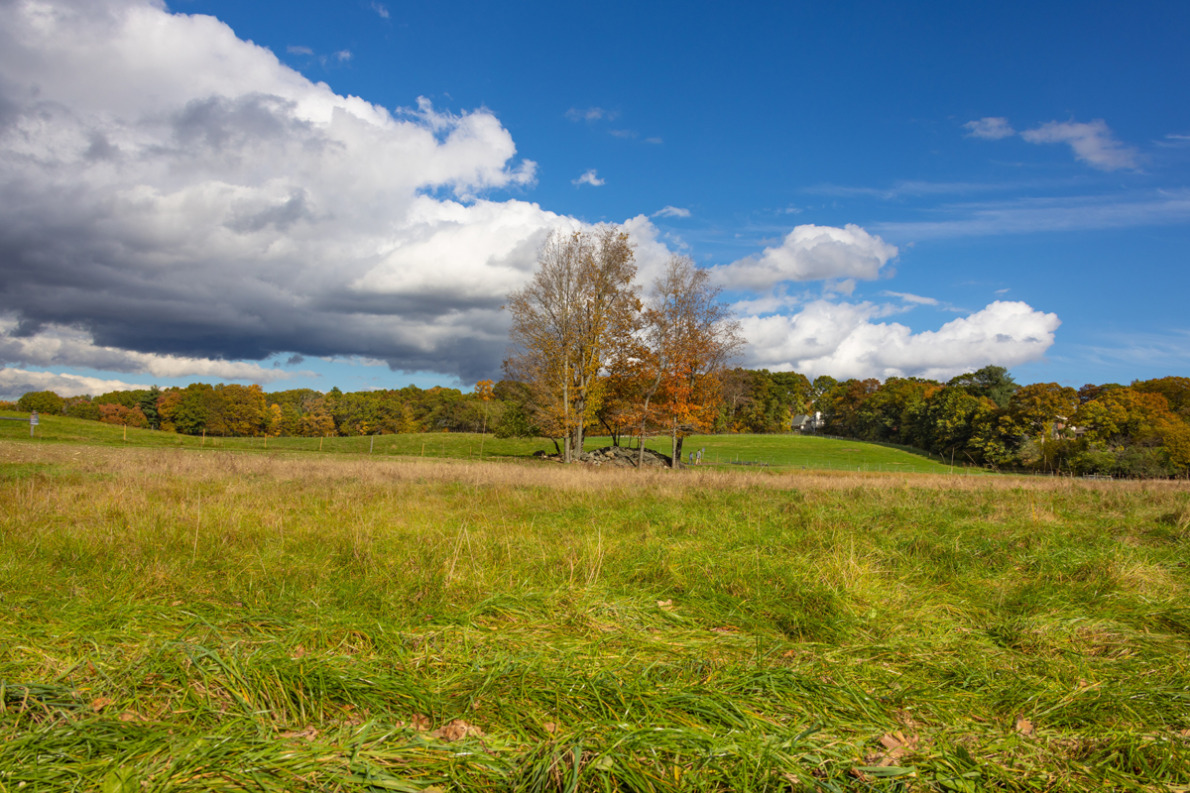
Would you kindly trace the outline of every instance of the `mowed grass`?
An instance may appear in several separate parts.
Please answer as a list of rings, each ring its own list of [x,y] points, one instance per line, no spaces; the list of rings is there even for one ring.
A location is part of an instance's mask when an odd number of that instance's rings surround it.
[[[721,470],[634,471],[480,462],[0,442],[0,791],[343,790],[647,791],[936,790],[1183,790],[1190,786],[1190,494],[1185,483],[1058,482],[1015,478]]]
[[[555,453],[554,443],[542,438],[502,438],[474,433],[427,433],[325,438],[207,438],[119,426],[57,416],[43,416],[32,440],[48,443],[66,443],[111,446],[269,452],[318,452],[326,454],[379,455],[477,460],[508,459],[530,459],[536,452]],[[943,473],[968,470],[951,466],[918,451],[884,445],[819,437],[791,435],[695,435],[685,439],[684,454],[704,448],[703,466],[760,467],[775,469],[816,469],[874,472]],[[0,411],[0,416],[19,418],[26,421],[0,421],[0,440],[30,440],[27,414]],[[648,439],[647,446],[668,455],[671,449],[670,438],[662,436]],[[589,436],[584,445],[588,451],[612,444],[609,437]]]
[[[703,450],[702,466],[749,466],[786,469],[819,469],[862,472],[921,473],[968,472],[962,465],[952,466],[917,450],[894,446],[833,438],[787,434],[759,435],[691,435],[683,441],[683,462],[690,463],[690,453]],[[672,446],[671,438],[660,436],[647,439],[646,447],[670,455]],[[583,445],[589,450],[611,445],[608,437],[588,437]],[[971,469],[971,473],[983,473],[982,469]]]

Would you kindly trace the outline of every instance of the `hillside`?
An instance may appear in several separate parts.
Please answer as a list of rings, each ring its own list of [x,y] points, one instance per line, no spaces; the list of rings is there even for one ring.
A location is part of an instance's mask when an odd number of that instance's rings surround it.
[[[0,416],[23,419],[19,421],[0,421],[0,440],[30,441],[44,443],[80,443],[89,445],[284,452],[314,452],[357,455],[364,454],[463,459],[529,459],[537,452],[553,452],[553,443],[544,439],[503,439],[471,433],[418,433],[326,438],[202,438],[57,416],[42,416],[31,440],[26,414],[0,411]],[[916,451],[878,444],[808,436],[782,435],[743,435],[697,436],[686,438],[685,451],[704,449],[703,466],[881,472],[948,473],[951,467]],[[648,446],[663,453],[669,453],[669,440],[663,437],[651,439]],[[589,451],[611,444],[608,438],[588,437],[586,447]]]

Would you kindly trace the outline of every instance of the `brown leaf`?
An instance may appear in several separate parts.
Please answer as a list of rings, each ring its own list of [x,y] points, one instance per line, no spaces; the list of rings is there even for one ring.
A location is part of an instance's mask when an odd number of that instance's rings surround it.
[[[129,722],[146,721],[147,718],[138,713],[131,711],[124,711],[118,717],[121,722]]]
[[[661,600],[657,601],[657,607],[668,610],[672,608],[673,603],[672,599],[668,599],[663,601]]]
[[[1015,724],[1015,731],[1019,734],[1026,737],[1032,737],[1035,733],[1035,728],[1033,723],[1029,720],[1023,717],[1017,717]]]
[[[409,725],[411,728],[417,731],[426,731],[430,729],[431,723],[429,718],[421,714],[414,714],[411,719]]]
[[[886,752],[868,755],[865,759],[869,765],[883,767],[887,766],[898,765],[905,755],[916,748],[918,740],[916,736],[906,737],[901,731],[882,735],[879,742]]]
[[[303,739],[309,741],[314,740],[318,734],[318,730],[311,726],[303,730],[299,731],[294,731],[281,733],[279,737],[290,739]]]
[[[98,697],[90,705],[91,709],[97,713],[113,703],[112,699],[108,697]]]
[[[431,733],[432,737],[439,738],[451,742],[470,736],[482,737],[484,733],[481,729],[460,719],[456,719]]]
[[[547,722],[542,725],[544,730],[548,733],[552,734],[556,733],[558,728],[556,724],[552,722]]]
[[[299,644],[291,651],[290,655],[291,659],[300,659],[306,656],[307,652],[303,646]]]

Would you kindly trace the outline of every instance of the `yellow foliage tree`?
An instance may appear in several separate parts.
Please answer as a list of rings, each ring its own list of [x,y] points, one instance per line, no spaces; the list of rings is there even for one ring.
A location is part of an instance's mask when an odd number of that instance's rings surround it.
[[[553,235],[538,257],[539,268],[530,284],[510,295],[507,307],[512,315],[511,337],[516,351],[504,364],[508,374],[528,384],[533,392],[537,424],[554,438],[563,440],[562,458],[568,462],[582,452],[584,428],[599,407],[602,388],[599,375],[616,346],[629,337],[636,325],[640,304],[632,283],[635,273],[634,255],[626,234],[614,226],[599,226],[592,230]]]

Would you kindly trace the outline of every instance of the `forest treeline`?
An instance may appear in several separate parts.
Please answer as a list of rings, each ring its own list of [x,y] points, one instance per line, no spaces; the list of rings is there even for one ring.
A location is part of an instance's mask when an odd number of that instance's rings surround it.
[[[723,433],[789,433],[797,417],[822,415],[809,429],[820,433],[918,448],[959,464],[1011,470],[1141,477],[1185,476],[1190,470],[1190,378],[1170,377],[1120,384],[1089,385],[1076,389],[1049,382],[1018,386],[1002,367],[988,367],[945,382],[913,378],[847,380],[736,368],[721,374],[719,407],[709,431]],[[534,423],[533,394],[527,385],[507,379],[497,383],[483,381],[470,393],[443,387],[324,393],[310,389],[264,392],[259,386],[193,384],[184,388],[133,390],[64,398],[50,391],[29,392],[9,407],[193,435],[234,436],[338,436],[423,432],[491,432],[503,437],[545,435]],[[615,400],[607,400],[589,421],[588,432],[621,436]]]

